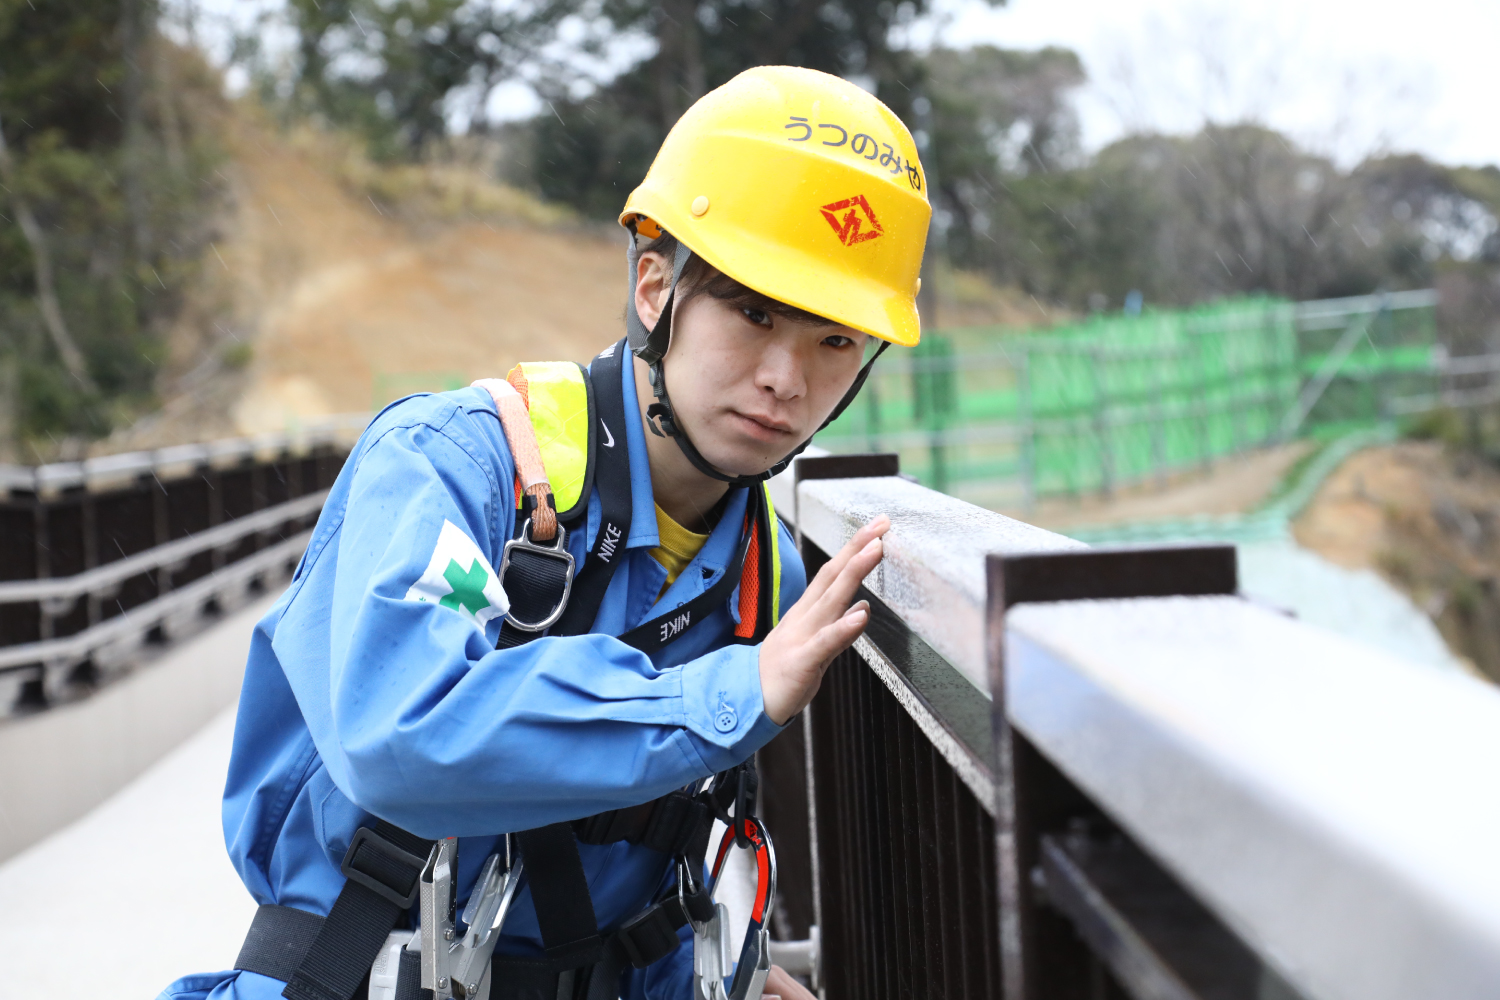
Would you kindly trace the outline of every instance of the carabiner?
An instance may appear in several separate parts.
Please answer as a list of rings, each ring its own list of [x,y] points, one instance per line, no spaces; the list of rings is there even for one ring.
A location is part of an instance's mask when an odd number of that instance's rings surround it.
[[[457,866],[457,838],[446,838],[437,842],[419,881],[420,917],[421,986],[435,1000],[487,1000],[491,957],[523,876],[523,860],[512,855],[510,834],[506,834],[503,857],[498,850],[485,861],[460,921],[468,926],[461,938],[454,923],[454,883]]]
[[[769,933],[765,926],[774,902],[777,872],[774,847],[763,825],[754,816],[746,816],[724,832],[711,872],[711,896],[717,889],[721,872],[730,849],[742,836],[754,853],[757,866],[757,891],[737,963],[731,967],[727,940],[728,914],[723,904],[714,902],[714,917],[703,923],[694,922],[694,979],[696,1000],[758,1000],[770,970]],[[732,974],[728,985],[724,982]]]

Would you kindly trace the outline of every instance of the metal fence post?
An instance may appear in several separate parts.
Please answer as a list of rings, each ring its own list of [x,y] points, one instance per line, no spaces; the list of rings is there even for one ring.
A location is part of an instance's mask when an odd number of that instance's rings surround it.
[[[777,941],[805,938],[822,925],[822,908],[816,810],[812,713],[817,710],[815,703],[788,724],[787,730],[757,754],[762,778],[760,810],[777,845],[781,882],[772,928]],[[793,496],[800,481],[811,480],[890,476],[899,474],[899,456],[893,452],[797,458],[793,468]],[[809,577],[816,572],[822,562],[806,547],[802,549]],[[795,509],[786,513],[797,521]]]
[[[1109,389],[1104,368],[1106,353],[1095,348],[1090,353],[1094,392],[1093,423],[1099,463],[1099,488],[1102,496],[1108,498],[1112,496],[1115,477]]]
[[[1156,488],[1162,491],[1166,486],[1167,462],[1165,452],[1165,420],[1162,399],[1161,364],[1150,364],[1151,408],[1150,428],[1153,477]]]
[[[1022,484],[1023,510],[1029,514],[1034,510],[1037,496],[1037,473],[1036,434],[1033,408],[1031,358],[1031,352],[1023,347],[1020,356],[1020,363],[1017,369],[1018,403],[1020,422],[1020,469]]]
[[[1044,912],[1041,905],[1046,883],[1040,875],[1042,836],[1079,809],[1065,784],[1047,777],[1048,766],[1011,726],[1006,712],[1005,617],[1008,610],[1020,603],[1114,598],[1233,594],[1238,590],[1235,548],[1226,544],[1183,548],[1068,551],[1018,556],[990,555],[987,559],[987,602],[986,645],[991,689],[995,763],[995,826],[1003,1000],[1064,1000],[1078,995],[1077,985],[1053,980],[1084,968],[1091,959],[1081,940],[1064,932],[1056,911]]]

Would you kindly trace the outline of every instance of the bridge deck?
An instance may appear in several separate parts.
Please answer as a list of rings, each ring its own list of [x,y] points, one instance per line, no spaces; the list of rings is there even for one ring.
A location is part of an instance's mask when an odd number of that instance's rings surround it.
[[[186,971],[213,971],[232,966],[255,906],[226,857],[220,826],[219,807],[233,727],[232,706],[109,800],[67,828],[0,865],[0,938],[6,958],[0,977],[0,1000],[27,1000],[38,995],[39,983],[55,984],[70,996],[149,998]]]

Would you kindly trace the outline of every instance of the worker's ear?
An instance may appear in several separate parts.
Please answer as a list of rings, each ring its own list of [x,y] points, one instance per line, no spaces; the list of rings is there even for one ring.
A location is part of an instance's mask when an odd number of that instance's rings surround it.
[[[641,254],[636,265],[636,284],[634,302],[636,313],[647,330],[654,329],[671,289],[672,262],[660,253],[652,251]]]

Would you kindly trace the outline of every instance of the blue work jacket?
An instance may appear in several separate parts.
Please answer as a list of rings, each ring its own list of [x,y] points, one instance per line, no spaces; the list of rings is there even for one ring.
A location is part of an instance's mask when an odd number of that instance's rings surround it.
[[[501,618],[470,591],[468,601],[429,600],[420,585],[441,546],[474,544],[496,568],[515,523],[512,459],[488,392],[474,388],[408,398],[387,407],[361,436],[332,489],[290,587],[255,628],[239,706],[222,814],[228,853],[255,900],[327,914],[345,881],[339,867],[354,832],[377,816],[425,838],[460,836],[458,894],[462,905],[498,836],[640,803],[739,764],[780,731],[763,711],[757,646],[732,643],[739,594],[652,656],[613,637],[696,597],[731,569],[744,519],[747,490],[735,489],[702,551],[658,600],[666,571],[647,552],[659,543],[644,433],[637,409],[633,365],[622,368],[633,505],[627,551],[610,584],[590,635],[541,638],[519,647],[495,650]],[[621,843],[579,846],[600,927],[609,930],[644,908],[669,879],[669,862],[657,851]],[[165,989],[160,998],[277,1000],[285,984],[253,973],[231,971],[187,976]],[[691,944],[643,972],[631,970],[621,979],[623,997],[686,1000],[691,996]],[[528,889],[521,891],[496,952],[540,955],[540,936]],[[805,589],[806,577],[792,541],[781,527],[782,613]],[[569,533],[568,547],[580,566],[601,522],[598,491],[589,500],[586,530]]]

